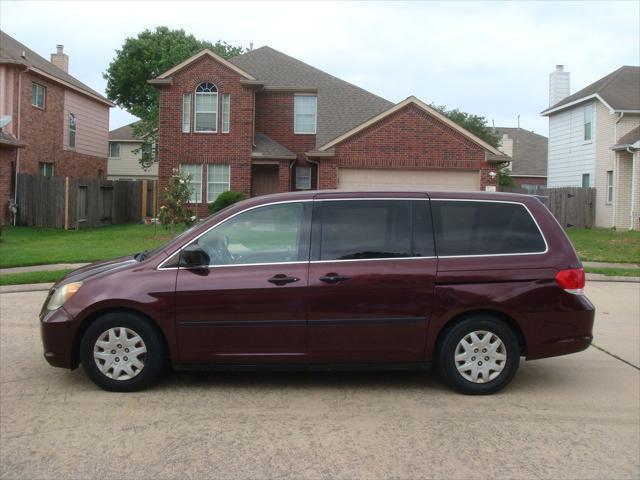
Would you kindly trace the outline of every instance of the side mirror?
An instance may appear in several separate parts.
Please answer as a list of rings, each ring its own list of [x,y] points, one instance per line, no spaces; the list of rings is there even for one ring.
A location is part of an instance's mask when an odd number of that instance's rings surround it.
[[[189,268],[208,268],[210,263],[210,258],[208,254],[202,250],[197,243],[193,243],[185,247],[181,252],[179,266]]]

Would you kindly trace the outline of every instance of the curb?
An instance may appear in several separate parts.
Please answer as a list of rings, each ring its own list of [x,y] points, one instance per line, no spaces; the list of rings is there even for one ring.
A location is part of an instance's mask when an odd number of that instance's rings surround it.
[[[0,294],[9,293],[31,292],[38,291],[47,291],[55,284],[51,282],[51,283],[22,284],[16,285],[8,285],[0,286]]]
[[[586,280],[592,282],[605,282],[640,283],[640,277],[611,276],[607,276],[602,274],[590,273],[586,273],[585,276]]]

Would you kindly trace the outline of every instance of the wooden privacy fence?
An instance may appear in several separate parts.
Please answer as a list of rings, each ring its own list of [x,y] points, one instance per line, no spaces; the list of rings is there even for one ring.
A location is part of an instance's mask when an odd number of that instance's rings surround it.
[[[82,179],[57,176],[53,177],[19,174],[17,184],[18,192],[18,208],[17,221],[18,225],[62,228],[71,229],[94,227],[110,224],[141,222],[145,217],[154,217],[157,210],[157,180],[118,180]]]
[[[525,189],[518,187],[500,187],[501,191],[505,192],[529,194],[538,196],[551,212],[563,228],[567,229],[572,227],[581,228],[589,228],[593,227],[595,216],[595,204],[596,188],[566,187],[550,188],[539,186],[530,186]]]

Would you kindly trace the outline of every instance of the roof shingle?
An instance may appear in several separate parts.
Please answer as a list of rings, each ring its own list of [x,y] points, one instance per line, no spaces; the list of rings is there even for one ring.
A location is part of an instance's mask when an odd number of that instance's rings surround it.
[[[512,175],[528,176],[547,176],[548,138],[530,131],[520,128],[500,127],[496,127],[495,130],[501,137],[504,133],[513,140],[512,171]]]

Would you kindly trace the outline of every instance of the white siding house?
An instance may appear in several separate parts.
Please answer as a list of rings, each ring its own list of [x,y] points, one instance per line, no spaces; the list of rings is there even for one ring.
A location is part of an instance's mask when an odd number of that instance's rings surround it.
[[[596,211],[595,226],[603,228],[630,229],[640,229],[640,67],[624,66],[572,95],[569,96],[568,73],[558,66],[550,76],[550,99],[559,100],[541,113],[549,118],[548,168],[548,187],[585,186],[596,188]]]

